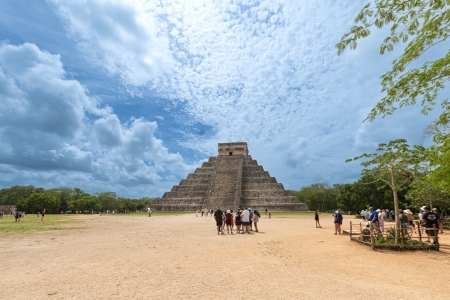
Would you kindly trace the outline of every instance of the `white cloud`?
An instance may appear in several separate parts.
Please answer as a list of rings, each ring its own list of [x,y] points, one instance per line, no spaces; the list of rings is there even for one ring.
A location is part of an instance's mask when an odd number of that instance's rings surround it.
[[[115,184],[123,187],[138,186],[149,188],[159,182],[161,178],[158,173],[172,172],[176,174],[183,173],[192,168],[184,164],[181,155],[171,153],[154,135],[158,124],[142,119],[133,119],[125,124],[121,123],[110,107],[100,107],[97,99],[88,96],[86,90],[78,81],[66,79],[60,57],[41,50],[35,44],[25,44],[17,46],[5,44],[0,47],[0,139],[2,143],[0,150],[0,173],[12,174],[12,178],[19,176],[19,172],[11,170],[11,166],[25,170],[22,181],[38,181],[36,178],[50,182],[75,186],[71,182],[57,174],[71,172],[69,177],[75,177],[84,182],[82,186],[97,184],[98,188]],[[9,180],[3,176],[2,183]]]
[[[358,174],[361,167],[344,163],[345,159],[361,150],[365,151],[380,142],[401,137],[415,138],[431,117],[417,120],[416,114],[398,114],[393,120],[366,124],[361,123],[369,111],[380,98],[379,76],[390,68],[390,61],[398,54],[398,50],[385,56],[378,56],[378,44],[384,32],[374,32],[373,39],[360,42],[359,50],[337,58],[335,45],[343,34],[353,25],[353,19],[365,1],[342,2],[328,1],[312,2],[291,0],[265,1],[190,1],[186,2],[162,1],[145,3],[141,1],[102,1],[95,3],[80,1],[53,1],[75,37],[90,47],[107,70],[120,75],[126,84],[153,89],[162,98],[181,103],[193,120],[212,127],[213,135],[202,136],[187,133],[181,145],[214,156],[218,142],[247,141],[254,157],[290,188],[298,188],[302,183],[320,180],[340,182],[349,178],[346,174]],[[160,58],[158,66],[146,64],[143,57]],[[399,124],[415,122],[416,128]],[[138,74],[139,80],[131,75]],[[136,46],[137,39],[142,46]]]

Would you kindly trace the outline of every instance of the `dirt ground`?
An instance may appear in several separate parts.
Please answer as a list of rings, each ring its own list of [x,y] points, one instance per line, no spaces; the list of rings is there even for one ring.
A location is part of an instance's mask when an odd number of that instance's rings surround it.
[[[321,217],[322,229],[315,229],[313,216],[282,217],[269,219],[262,217],[259,224],[260,232],[243,235],[216,235],[213,217],[197,217],[191,214],[162,217],[92,216],[73,216],[83,220],[79,229],[51,231],[0,237],[0,299],[246,299],[364,299],[368,298],[407,299],[431,298],[436,299],[449,299],[448,276],[450,269],[450,232],[445,232],[441,239],[442,251],[414,252],[373,251],[368,247],[350,241],[348,236],[333,236],[333,217]],[[344,229],[348,229],[349,219],[344,216]]]

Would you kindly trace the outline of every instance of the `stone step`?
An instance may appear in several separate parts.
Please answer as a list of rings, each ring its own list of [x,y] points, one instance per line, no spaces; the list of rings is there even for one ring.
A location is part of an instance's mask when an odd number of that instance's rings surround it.
[[[186,179],[181,180],[179,186],[188,185],[209,185],[210,181],[210,179],[206,179],[203,178],[199,179],[195,179],[197,180],[189,179],[190,180]]]
[[[206,197],[207,190],[202,190],[204,191],[176,191],[166,192],[163,197],[166,198],[191,198],[202,197]]]
[[[243,185],[257,183],[277,183],[276,178],[272,177],[265,177],[267,176],[261,177],[244,177],[243,175],[242,179],[242,183]]]
[[[241,197],[244,198],[274,198],[286,196],[292,196],[289,191],[277,189],[274,189],[270,190],[245,190],[241,191]]]
[[[246,183],[242,185],[242,190],[248,191],[253,190],[259,190],[263,191],[270,190],[284,190],[284,186],[280,183]]]
[[[190,191],[204,191],[206,192],[209,186],[208,184],[196,184],[192,185],[177,185],[173,187],[171,191],[173,192]]]
[[[211,178],[212,174],[203,173],[199,173],[195,174],[196,173],[189,173],[187,177],[188,180],[193,180],[204,179],[209,180]]]
[[[202,174],[207,173],[212,174],[213,171],[213,167],[204,167],[206,168],[201,167],[203,168],[198,168],[195,170],[195,174]]]

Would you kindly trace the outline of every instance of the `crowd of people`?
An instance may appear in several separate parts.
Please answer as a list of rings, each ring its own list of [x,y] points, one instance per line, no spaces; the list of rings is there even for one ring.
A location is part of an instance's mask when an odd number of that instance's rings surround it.
[[[416,228],[416,224],[414,218],[414,213],[408,209],[399,209],[398,214],[393,211],[382,209],[375,210],[373,207],[361,211],[361,216],[363,220],[367,220],[366,227],[369,227],[371,232],[379,232],[383,233],[385,229],[384,223],[390,220],[395,221],[396,217],[399,219],[401,228],[404,232],[404,233],[410,237],[418,233],[419,229],[421,234],[426,233],[427,237],[427,241],[425,242],[431,243],[430,239],[432,239],[435,244],[439,231],[442,235],[443,231],[442,217],[436,208],[431,209],[429,206],[424,206],[420,208],[418,215],[418,228]]]
[[[210,215],[211,213],[211,217],[214,217],[217,229],[217,234],[225,234],[225,228],[228,234],[234,234],[233,230],[236,231],[236,234],[248,234],[255,229],[254,232],[258,232],[258,224],[260,217],[260,213],[256,209],[254,210],[251,208],[238,209],[235,214],[231,209],[224,211],[222,211],[219,206],[215,212],[211,209],[203,209],[201,212],[201,217]],[[199,212],[197,209],[196,214],[197,218]],[[267,215],[267,208],[265,212]]]

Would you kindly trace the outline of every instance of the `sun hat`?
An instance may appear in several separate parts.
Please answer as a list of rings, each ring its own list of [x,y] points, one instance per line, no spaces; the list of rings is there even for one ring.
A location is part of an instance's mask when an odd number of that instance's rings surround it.
[[[405,209],[404,212],[407,214],[413,214],[409,209]]]
[[[380,213],[382,211],[379,209],[377,209],[376,212]]]
[[[227,213],[230,213],[230,210],[227,210]]]
[[[433,211],[437,211],[437,208],[432,208]]]
[[[368,209],[373,211],[374,209],[375,208],[371,207]]]

